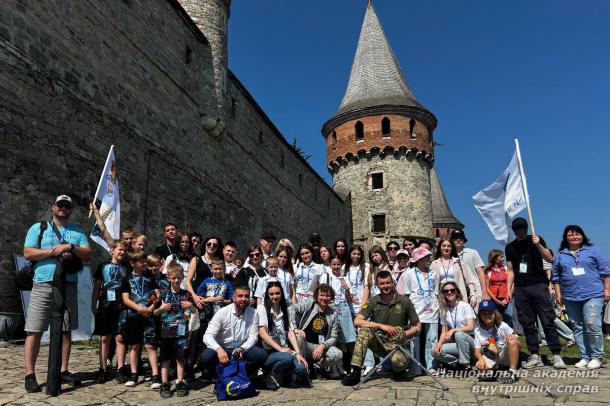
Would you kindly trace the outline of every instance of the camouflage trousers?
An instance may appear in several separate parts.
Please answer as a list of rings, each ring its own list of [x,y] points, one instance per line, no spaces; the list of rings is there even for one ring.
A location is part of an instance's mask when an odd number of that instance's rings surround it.
[[[404,329],[400,333],[394,336],[388,336],[384,334],[379,334],[379,340],[375,335],[372,329],[368,328],[361,328],[358,333],[352,358],[351,365],[362,368],[368,348],[375,354],[381,357],[385,357],[395,346],[405,341]],[[391,360],[393,371],[398,372],[405,370],[408,366],[408,361],[402,352],[398,351],[392,355]]]

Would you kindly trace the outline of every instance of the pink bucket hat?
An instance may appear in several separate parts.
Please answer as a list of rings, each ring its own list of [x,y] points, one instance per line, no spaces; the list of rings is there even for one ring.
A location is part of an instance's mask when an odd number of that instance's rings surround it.
[[[421,259],[426,257],[432,255],[432,254],[429,250],[424,247],[419,247],[415,249],[412,251],[410,261],[411,263],[415,263],[417,262]]]

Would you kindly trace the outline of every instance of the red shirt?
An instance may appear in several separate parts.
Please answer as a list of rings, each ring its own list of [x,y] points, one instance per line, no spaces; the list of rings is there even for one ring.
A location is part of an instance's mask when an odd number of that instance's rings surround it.
[[[490,268],[486,274],[488,281],[489,292],[497,298],[506,298],[507,294],[507,272],[505,267],[500,268],[502,269]]]

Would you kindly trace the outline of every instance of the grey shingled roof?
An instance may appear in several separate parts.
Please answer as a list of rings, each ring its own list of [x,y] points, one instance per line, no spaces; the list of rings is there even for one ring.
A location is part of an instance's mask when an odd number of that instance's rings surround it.
[[[454,216],[448,204],[438,177],[434,168],[432,168],[430,172],[431,193],[433,225],[436,226],[448,227],[453,226],[452,228],[463,228],[463,224]]]
[[[369,1],[361,31],[347,89],[337,114],[355,109],[374,106],[387,105],[404,105],[422,107],[415,99],[406,81],[381,25],[372,3]]]

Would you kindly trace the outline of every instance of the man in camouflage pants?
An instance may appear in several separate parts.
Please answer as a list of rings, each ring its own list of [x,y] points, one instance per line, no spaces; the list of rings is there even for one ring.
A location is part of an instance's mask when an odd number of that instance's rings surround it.
[[[341,381],[346,387],[355,385],[360,381],[362,366],[368,348],[376,354],[383,357],[398,344],[420,332],[420,323],[415,308],[408,297],[396,293],[392,276],[389,271],[380,271],[375,278],[380,294],[372,297],[361,309],[354,322],[355,327],[360,328],[351,362],[353,372]],[[408,359],[398,350],[391,358],[394,378],[398,379],[402,376],[402,372],[408,367]],[[375,330],[380,330],[376,337]]]

